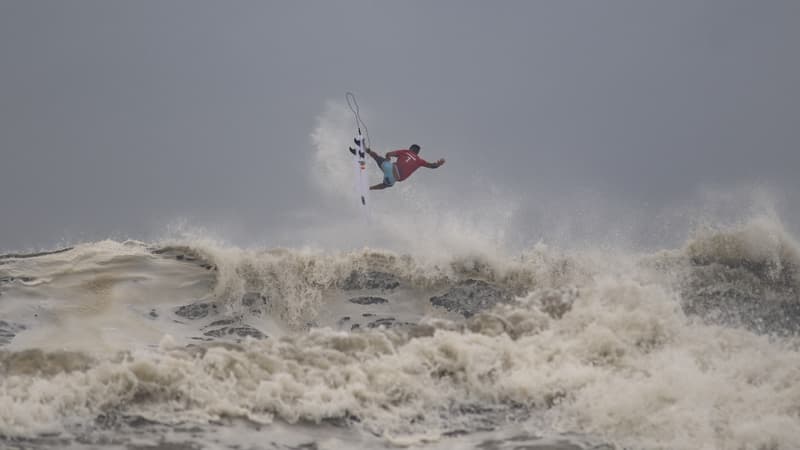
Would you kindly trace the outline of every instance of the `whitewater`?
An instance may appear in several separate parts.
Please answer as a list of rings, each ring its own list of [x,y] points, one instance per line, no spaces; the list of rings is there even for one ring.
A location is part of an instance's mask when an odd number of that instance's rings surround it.
[[[481,209],[449,211],[412,187],[396,191],[397,203],[314,234],[314,240],[329,245],[237,246],[199,232],[150,241],[104,239],[34,252],[0,254],[0,448],[248,449],[459,448],[491,449],[795,449],[800,438],[800,245],[776,215],[755,215],[739,222],[693,228],[678,245],[647,251],[606,245],[570,247],[535,239],[530,245],[506,245],[510,205],[489,195]],[[335,159],[350,131],[338,114],[324,116],[313,136],[315,179],[326,180],[320,192],[345,209],[350,158]],[[365,245],[345,232],[366,222],[379,230],[380,238]],[[402,202],[414,197],[413,208]]]

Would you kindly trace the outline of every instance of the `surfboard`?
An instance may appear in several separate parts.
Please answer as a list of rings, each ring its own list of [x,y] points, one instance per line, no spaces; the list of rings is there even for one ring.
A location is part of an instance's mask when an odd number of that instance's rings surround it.
[[[354,138],[355,148],[350,148],[354,158],[355,180],[356,189],[359,202],[363,207],[367,207],[369,188],[369,181],[367,173],[366,154],[364,143],[364,137],[360,134]]]

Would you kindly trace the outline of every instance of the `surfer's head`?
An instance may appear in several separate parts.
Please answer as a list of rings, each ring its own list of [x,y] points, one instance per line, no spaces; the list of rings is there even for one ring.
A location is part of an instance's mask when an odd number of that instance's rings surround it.
[[[420,152],[420,146],[416,144],[414,144],[409,147],[409,150],[417,154]]]

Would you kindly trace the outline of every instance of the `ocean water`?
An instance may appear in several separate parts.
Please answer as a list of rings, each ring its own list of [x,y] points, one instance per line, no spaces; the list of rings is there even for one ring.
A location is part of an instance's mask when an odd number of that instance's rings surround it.
[[[482,246],[450,254],[382,249],[240,248],[197,237],[151,242],[104,240],[39,253],[0,255],[0,448],[241,449],[465,448],[486,449],[796,449],[800,443],[800,246],[775,218],[757,218],[738,225],[693,232],[677,247],[648,253],[617,250],[572,250],[539,244],[509,252],[486,253]]]

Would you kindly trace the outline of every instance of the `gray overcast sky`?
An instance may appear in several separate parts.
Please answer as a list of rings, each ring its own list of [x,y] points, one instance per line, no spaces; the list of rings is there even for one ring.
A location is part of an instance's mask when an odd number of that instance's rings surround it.
[[[410,182],[432,189],[454,207],[469,207],[463,196],[485,182],[523,203],[519,209],[533,219],[542,198],[602,198],[605,203],[657,211],[683,204],[709,186],[731,192],[751,185],[766,186],[781,199],[789,221],[797,219],[800,119],[800,1],[360,1],[270,2],[254,1],[0,1],[0,250],[48,247],[61,241],[149,236],[180,218],[202,226],[219,226],[259,239],[270,229],[286,228],[308,211],[337,211],[313,184],[309,168],[314,150],[311,137],[330,100],[341,102],[347,89],[357,94],[375,146],[383,151],[420,143],[427,158],[447,157],[449,163],[435,174],[416,175]],[[383,200],[399,194],[387,191]]]

